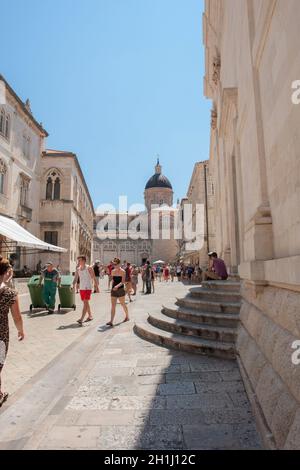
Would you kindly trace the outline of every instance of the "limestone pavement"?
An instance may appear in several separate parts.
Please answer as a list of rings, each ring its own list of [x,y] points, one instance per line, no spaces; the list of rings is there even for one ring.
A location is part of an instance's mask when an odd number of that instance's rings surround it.
[[[11,449],[122,449],[126,450],[139,449],[173,450],[188,449],[256,449],[262,447],[236,362],[205,357],[166,349],[142,340],[133,333],[133,320],[161,304],[187,292],[187,287],[180,284],[156,284],[156,295],[139,296],[130,307],[131,323],[122,323],[122,313],[118,310],[116,327],[108,330],[105,324],[109,310],[109,293],[94,296],[95,321],[86,328],[67,328],[62,331],[57,329],[57,321],[63,318],[68,326],[76,316],[71,312],[63,316],[44,317],[46,343],[53,329],[53,341],[60,332],[67,335],[65,347],[59,342],[55,358],[50,351],[48,364],[35,373],[26,384],[21,387],[0,412],[0,448]],[[13,356],[17,356],[12,343],[9,361],[5,365],[9,369]],[[25,354],[29,363],[34,355],[33,351]],[[29,321],[37,325],[39,317]]]

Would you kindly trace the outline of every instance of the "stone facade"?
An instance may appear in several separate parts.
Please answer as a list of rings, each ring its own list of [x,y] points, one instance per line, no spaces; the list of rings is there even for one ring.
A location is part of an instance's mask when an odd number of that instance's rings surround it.
[[[81,254],[86,255],[88,262],[91,262],[94,218],[94,210],[92,201],[77,158],[74,153],[54,150],[48,150],[42,153],[40,196],[40,214],[39,218],[40,228],[40,239],[67,249],[67,253],[52,253],[50,257],[55,264],[60,266],[63,273],[70,273],[75,272],[77,255]],[[48,261],[49,255],[44,254],[39,258],[44,262]]]
[[[203,22],[206,65],[206,73],[204,81],[205,95],[212,100],[212,114],[210,164],[216,183],[216,249],[226,260],[232,273],[239,273],[242,283],[241,325],[238,337],[238,347],[240,364],[267,446],[283,449],[300,449],[300,367],[292,364],[293,342],[300,339],[299,307],[300,303],[300,164],[299,156],[300,138],[300,107],[292,103],[292,83],[300,77],[300,58],[297,42],[300,20],[299,2],[295,0],[206,0]]]
[[[181,219],[184,220],[184,208],[185,204],[190,204],[192,208],[192,222],[193,232],[196,228],[196,208],[197,204],[203,206],[204,237],[203,241],[203,245],[201,249],[193,251],[187,249],[189,240],[186,240],[184,236],[183,237],[180,244],[180,258],[186,263],[198,264],[204,268],[207,266],[208,257],[207,256],[208,252],[216,250],[215,243],[215,185],[213,175],[209,168],[209,161],[205,161],[203,162],[197,162],[195,165],[187,193],[187,197],[182,199],[180,208],[181,214]]]
[[[148,259],[153,262],[159,259],[169,263],[175,261],[179,248],[178,240],[174,238],[174,225],[176,225],[178,209],[172,207],[173,201],[173,191],[170,182],[161,174],[161,167],[159,161],[155,167],[155,174],[151,177],[146,185],[144,194],[145,210],[146,211],[134,214],[109,212],[98,213],[95,219],[94,242],[94,260],[98,260],[107,265],[115,256],[119,257],[122,261],[126,260],[139,266],[141,265]],[[156,218],[158,221],[158,231],[156,236],[151,229],[152,223]],[[137,233],[135,229],[139,224],[141,232]],[[134,228],[134,237],[130,232],[130,227]],[[125,217],[125,225],[122,221],[122,217]],[[170,235],[167,233],[170,226]],[[106,233],[102,233],[105,227]]]
[[[34,235],[39,237],[39,201],[37,197],[39,193],[40,163],[40,156],[44,148],[44,141],[48,134],[33,116],[29,101],[23,103],[3,77],[0,75],[0,89],[1,93],[0,108],[0,213],[15,220]],[[26,254],[26,250],[15,247],[12,243],[2,241],[1,246],[1,253],[6,256],[12,253],[16,253],[15,269],[23,268],[25,264],[32,268],[36,265],[38,255],[32,254]]]

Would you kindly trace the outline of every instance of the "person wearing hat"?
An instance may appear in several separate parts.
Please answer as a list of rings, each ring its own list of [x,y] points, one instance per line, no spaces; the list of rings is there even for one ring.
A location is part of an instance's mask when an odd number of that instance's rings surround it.
[[[56,269],[51,261],[46,262],[46,268],[42,272],[40,278],[40,286],[43,281],[43,296],[44,302],[49,314],[53,314],[54,312],[57,287],[60,282],[60,272]]]
[[[208,271],[203,272],[202,275],[202,279],[203,281],[212,280],[227,280],[228,276],[228,274],[225,262],[220,258],[218,256],[216,252],[210,252],[209,254],[208,252],[209,260],[209,266]]]

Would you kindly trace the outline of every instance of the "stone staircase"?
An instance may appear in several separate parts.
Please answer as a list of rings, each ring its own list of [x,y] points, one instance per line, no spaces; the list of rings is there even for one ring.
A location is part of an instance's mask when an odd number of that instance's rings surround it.
[[[236,349],[235,345],[240,307],[240,283],[236,281],[213,281],[203,282],[201,287],[191,288],[189,294],[185,297],[177,300],[175,304],[165,305],[159,310],[148,313],[148,318],[143,321],[136,322],[134,330],[140,337],[160,345],[184,351],[230,359],[236,357]]]

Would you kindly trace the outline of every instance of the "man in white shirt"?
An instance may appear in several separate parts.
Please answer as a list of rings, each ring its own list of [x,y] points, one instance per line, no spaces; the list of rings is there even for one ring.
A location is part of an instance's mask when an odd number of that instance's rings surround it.
[[[86,264],[86,256],[79,256],[77,259],[78,263],[78,267],[73,281],[73,290],[79,280],[80,287],[80,294],[83,305],[82,315],[78,322],[79,325],[82,326],[86,313],[88,316],[85,322],[91,321],[93,318],[90,307],[90,298],[94,287],[95,292],[99,293],[99,287],[95,276],[94,269],[90,266]]]

